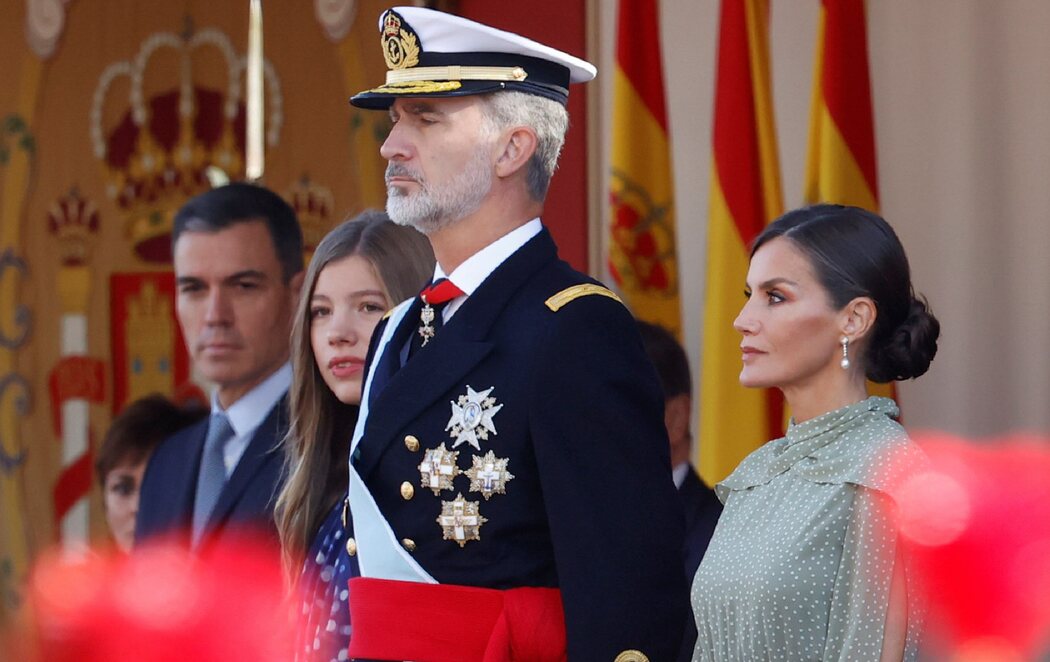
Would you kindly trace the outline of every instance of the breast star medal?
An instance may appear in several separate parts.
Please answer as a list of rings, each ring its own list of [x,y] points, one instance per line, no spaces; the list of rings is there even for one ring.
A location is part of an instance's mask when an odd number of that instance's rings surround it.
[[[446,448],[444,442],[436,448],[426,450],[423,460],[418,467],[421,475],[421,486],[432,490],[436,497],[440,494],[441,490],[452,490],[452,480],[461,472],[456,464],[458,451],[451,451]]]
[[[493,452],[489,451],[486,455],[481,457],[474,455],[472,457],[473,466],[464,473],[470,478],[469,492],[481,492],[486,501],[494,494],[504,494],[507,482],[515,477],[507,470],[508,458],[496,458]]]
[[[478,393],[468,385],[466,395],[460,395],[457,402],[451,402],[452,414],[445,430],[450,432],[450,436],[454,439],[453,449],[466,442],[480,452],[480,440],[487,440],[490,434],[497,435],[493,419],[504,405],[496,403],[496,399],[488,396],[494,389],[494,386]]]
[[[436,522],[442,527],[444,540],[453,540],[458,543],[461,548],[470,540],[480,540],[480,527],[488,520],[479,514],[479,502],[473,501],[466,501],[460,492],[453,501],[442,501],[442,511]]]

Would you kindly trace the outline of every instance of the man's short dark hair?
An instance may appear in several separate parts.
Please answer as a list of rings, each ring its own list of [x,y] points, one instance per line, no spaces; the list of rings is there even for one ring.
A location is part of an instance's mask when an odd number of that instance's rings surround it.
[[[178,211],[174,218],[172,235],[172,250],[183,232],[218,232],[238,223],[256,221],[264,222],[272,239],[276,255],[281,265],[285,283],[303,269],[303,240],[301,228],[294,211],[284,199],[265,187],[247,183],[232,183],[208,191],[191,199]]]
[[[668,330],[658,325],[636,320],[646,354],[655,367],[663,388],[665,398],[669,399],[682,394],[691,395],[691,376],[687,356],[682,346]]]

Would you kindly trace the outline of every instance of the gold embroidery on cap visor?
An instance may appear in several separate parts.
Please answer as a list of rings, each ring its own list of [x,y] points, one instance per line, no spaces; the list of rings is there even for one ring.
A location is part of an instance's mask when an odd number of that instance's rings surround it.
[[[417,36],[408,25],[403,25],[401,17],[393,11],[388,11],[384,19],[384,26],[381,40],[385,61],[389,69],[402,69],[418,65],[419,48]]]
[[[409,82],[432,81],[456,81],[469,80],[492,81],[525,81],[528,77],[528,73],[520,66],[508,67],[450,65],[446,66],[414,67],[410,69],[394,70],[388,71],[386,75],[386,85],[394,85]]]
[[[462,83],[455,81],[440,82],[424,81],[417,82],[408,82],[382,86],[368,90],[367,93],[393,94],[430,94],[447,92],[457,90],[462,87]]]

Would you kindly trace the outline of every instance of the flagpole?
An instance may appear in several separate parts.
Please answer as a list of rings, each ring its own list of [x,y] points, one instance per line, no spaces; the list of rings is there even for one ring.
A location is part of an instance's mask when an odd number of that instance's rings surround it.
[[[264,117],[262,0],[250,0],[247,63],[247,110],[246,133],[246,176],[249,181],[257,182],[262,179],[264,171]]]

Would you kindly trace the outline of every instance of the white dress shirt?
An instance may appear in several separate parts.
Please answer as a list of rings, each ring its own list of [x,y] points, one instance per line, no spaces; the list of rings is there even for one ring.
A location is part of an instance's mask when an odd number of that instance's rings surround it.
[[[683,483],[690,470],[690,466],[689,462],[682,462],[674,467],[672,471],[672,477],[676,488],[681,489]]]
[[[435,267],[434,280],[446,277],[465,294],[451,300],[442,311],[444,324],[448,322],[455,313],[483,282],[510,256],[541,231],[542,223],[538,217],[518,227],[474,254],[457,267],[451,274],[446,275],[438,263]]]
[[[218,400],[217,390],[212,392],[211,405],[212,413],[224,413],[227,417],[235,435],[224,447],[224,461],[227,479],[231,476],[252,438],[256,429],[260,426],[274,406],[284,395],[291,385],[292,371],[290,363],[286,363],[224,411]]]

